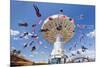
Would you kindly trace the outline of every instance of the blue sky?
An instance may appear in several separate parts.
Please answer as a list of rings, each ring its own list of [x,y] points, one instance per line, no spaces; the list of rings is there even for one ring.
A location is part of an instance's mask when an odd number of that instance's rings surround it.
[[[24,43],[28,42],[32,40],[32,38],[28,37],[28,39],[22,38],[24,39],[19,38],[19,35],[24,32],[29,32],[31,33],[33,29],[35,30],[35,34],[37,34],[39,32],[39,28],[40,29],[42,24],[39,24],[40,19],[42,21],[43,21],[49,16],[56,14],[58,14],[59,10],[63,9],[64,13],[64,15],[66,15],[72,18],[74,18],[76,27],[75,30],[75,34],[71,40],[67,43],[63,46],[65,46],[64,49],[67,50],[71,47],[73,47],[72,51],[73,50],[79,49],[81,45],[82,44],[92,50],[95,50],[95,37],[92,36],[94,31],[95,31],[95,8],[92,4],[91,6],[87,5],[80,5],[64,4],[51,3],[35,2],[28,2],[18,1],[12,0],[11,3],[11,18],[10,29],[14,32],[18,31],[17,32],[17,36],[16,33],[14,36],[12,33],[11,38],[11,47],[18,49],[16,50],[21,50],[23,55],[25,55],[25,57],[30,59],[36,62],[41,61],[46,61],[46,63],[48,59],[53,47],[53,45],[45,41],[45,38],[44,40],[41,33],[39,36],[39,40],[42,41],[42,45],[38,44],[38,40],[37,40],[32,44],[38,47],[37,48],[35,51],[31,52],[30,49],[31,49],[30,47],[28,48],[23,49],[23,47]],[[36,16],[35,11],[33,7],[33,3],[35,3],[38,7],[40,11],[40,13],[43,15],[40,18]],[[19,25],[17,24],[21,22],[22,21],[26,21],[29,25],[29,26],[25,28],[17,26]],[[94,27],[90,29],[87,28],[81,29],[78,26],[77,28],[77,24],[86,25],[91,25]],[[81,35],[80,31],[84,33],[87,36],[84,36],[84,38],[81,44],[80,42],[79,41],[80,37],[82,34]],[[34,23],[38,25],[34,28],[31,27],[32,23],[33,25]],[[74,49],[73,45],[76,41],[77,43],[77,47],[75,48]],[[80,19],[79,17],[81,14],[84,15],[83,19]],[[67,52],[69,52],[68,50]],[[47,48],[44,48],[45,47]]]

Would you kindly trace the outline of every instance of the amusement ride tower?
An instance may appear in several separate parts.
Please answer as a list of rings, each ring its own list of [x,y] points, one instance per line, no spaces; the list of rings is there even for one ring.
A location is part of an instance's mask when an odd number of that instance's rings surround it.
[[[75,26],[74,21],[75,20],[71,18],[62,14],[57,14],[55,15],[49,16],[44,22],[41,28],[41,29],[46,31],[43,33],[43,37],[49,42],[54,45],[52,51],[50,55],[50,57],[48,61],[49,61],[49,63],[57,64],[58,63],[66,63],[66,55],[64,53],[64,47],[65,43],[66,43],[73,37]]]

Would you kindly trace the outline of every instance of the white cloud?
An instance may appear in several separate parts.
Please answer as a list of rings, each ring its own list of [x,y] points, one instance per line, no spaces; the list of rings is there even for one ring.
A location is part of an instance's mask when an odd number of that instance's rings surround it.
[[[90,57],[91,58],[95,58],[95,50],[87,50],[85,54],[86,55]]]
[[[34,57],[34,55],[29,55],[29,57]]]
[[[12,46],[11,49],[11,50],[16,49],[16,48]]]
[[[95,30],[92,31],[87,34],[87,36],[92,38],[95,37]]]
[[[28,32],[28,35],[27,35],[22,38],[26,39],[30,39],[28,38],[33,35],[32,33]],[[19,35],[21,36],[25,35],[23,34],[27,32],[23,32]]]
[[[34,35],[31,33],[27,33],[29,34],[23,37],[25,39],[29,39],[29,35],[30,36]]]
[[[18,37],[15,37],[12,39],[17,40],[18,40]]]
[[[34,34],[30,33],[27,35],[31,36]]]
[[[29,37],[28,36],[24,36],[24,39],[29,39]]]
[[[71,52],[66,52],[66,55],[70,57],[71,58],[73,58],[73,55],[72,57],[71,53],[74,54],[76,55],[74,57],[78,57],[82,56],[87,57],[87,56],[91,58],[95,58],[95,50],[93,49],[89,49],[84,52],[83,53],[81,49],[76,49],[78,50],[69,51]],[[77,52],[78,51],[82,54],[77,54]]]
[[[20,32],[16,30],[12,30],[11,28],[10,32],[11,34],[9,35],[16,36],[20,34]]]

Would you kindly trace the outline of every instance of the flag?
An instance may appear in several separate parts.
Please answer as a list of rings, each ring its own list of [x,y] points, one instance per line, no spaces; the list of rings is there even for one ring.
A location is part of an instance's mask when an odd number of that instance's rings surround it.
[[[33,5],[33,6],[35,10],[37,17],[41,17],[41,15],[38,7],[34,4]]]
[[[34,51],[36,48],[34,45],[31,50],[32,51]]]

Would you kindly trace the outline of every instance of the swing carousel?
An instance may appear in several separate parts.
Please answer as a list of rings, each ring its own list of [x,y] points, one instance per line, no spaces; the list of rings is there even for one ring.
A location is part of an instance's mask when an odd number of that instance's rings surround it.
[[[50,59],[49,57],[48,63],[53,64],[66,63],[66,59],[67,60],[65,53],[64,55],[64,44],[66,43],[73,37],[74,33],[75,26],[74,21],[75,20],[71,18],[62,14],[56,14],[58,15],[53,15],[48,17],[44,22],[41,28],[41,30],[44,30],[46,32],[43,32],[43,38],[50,43],[53,44],[53,48],[51,54],[50,55]]]

